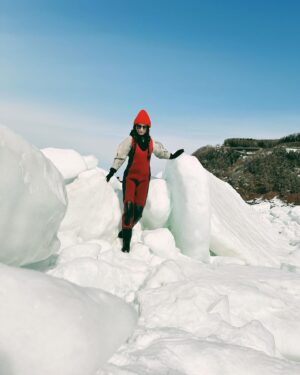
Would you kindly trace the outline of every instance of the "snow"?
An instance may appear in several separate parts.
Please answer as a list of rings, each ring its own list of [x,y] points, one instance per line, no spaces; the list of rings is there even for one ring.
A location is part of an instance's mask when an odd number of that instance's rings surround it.
[[[150,181],[149,197],[143,218],[134,228],[130,254],[121,252],[122,241],[116,236],[120,227],[122,195],[121,184],[114,176],[108,184],[105,179],[106,171],[96,166],[92,157],[88,168],[74,172],[73,177],[65,180],[69,206],[57,234],[61,244],[56,254],[46,260],[26,267],[34,268],[40,272],[1,266],[0,307],[0,373],[22,375],[40,373],[48,375],[106,375],[133,374],[224,375],[300,375],[300,217],[299,206],[287,205],[276,199],[269,202],[260,201],[248,204],[228,185],[207,172],[194,157],[184,154],[177,159],[168,161],[166,170]],[[63,159],[59,150],[57,157],[59,170],[63,170]],[[6,212],[6,222],[10,215]]]
[[[254,209],[242,200],[240,196],[229,184],[222,181],[217,178],[213,174],[209,173],[210,187],[211,207],[212,211],[211,222],[210,249],[217,255],[232,256],[237,257],[243,260],[248,264],[257,265],[278,266],[291,250],[288,242],[281,236],[277,233],[276,229],[265,218],[258,215]]]
[[[179,158],[168,162],[164,176],[168,184],[170,190],[172,207],[169,222],[170,228],[175,237],[176,243],[183,253],[203,261],[208,261],[209,257],[210,219],[211,212],[210,207],[208,176],[206,171],[195,157],[184,154]]]
[[[113,240],[118,232],[118,227],[121,216],[121,210],[118,199],[111,185],[107,184],[104,173],[96,168],[92,170],[80,173],[75,181],[66,186],[69,203],[68,210],[60,228],[62,232],[73,230],[80,239],[84,240],[97,239]]]
[[[48,159],[36,148],[4,126],[0,126],[0,165],[1,175],[0,194],[1,204],[0,227],[0,262],[13,265],[22,265],[43,260],[57,251],[60,245],[57,236],[57,232],[66,210],[67,198],[62,176]]]
[[[77,151],[70,149],[62,149],[52,148],[48,147],[41,150],[44,155],[53,163],[63,176],[66,182],[73,179],[78,176],[81,172],[91,169],[96,168],[98,162],[96,158],[92,155],[86,156],[81,156]]]
[[[260,340],[264,340],[266,335],[269,341],[270,332],[278,349],[285,356],[300,359],[300,348],[296,343],[300,336],[300,321],[288,319],[300,312],[300,280],[299,275],[274,269],[247,267],[238,265],[214,266],[189,264],[185,261],[176,260],[176,267],[171,263],[164,265],[164,271],[155,273],[153,279],[149,279],[147,285],[138,295],[142,318],[145,326],[150,328],[167,326],[176,328],[196,334],[200,337],[207,337],[212,335],[219,337],[224,329],[232,335],[235,331],[239,331],[236,338],[243,341],[244,346],[256,347],[257,343],[261,345]],[[244,327],[256,321],[261,322],[263,329],[258,330],[254,325],[252,337],[249,338],[249,333],[244,334]],[[168,282],[169,275],[166,271],[170,266],[172,271],[172,282]]]
[[[35,271],[21,269],[0,265],[0,357],[0,373],[4,375],[72,375],[93,374],[114,352],[128,337],[134,329],[136,322],[136,311],[118,298],[97,289],[86,289]]]
[[[149,271],[146,263],[138,259],[130,259],[122,253],[120,255],[120,250],[112,249],[102,252],[96,248],[92,248],[90,243],[80,245],[82,246],[80,255],[76,257],[74,254],[71,260],[65,261],[68,256],[65,252],[76,252],[80,249],[72,247],[67,249],[62,251],[63,262],[58,257],[58,262],[55,268],[49,271],[51,275],[65,279],[82,286],[99,288],[132,302],[132,292],[135,292],[144,282]]]
[[[236,374],[255,375],[259,374],[274,375],[295,375],[299,374],[299,365],[290,363],[267,355],[260,351],[256,351],[242,346],[231,344],[225,345],[221,342],[215,342],[199,338],[181,331],[167,330],[155,330],[149,338],[149,333],[143,333],[139,332],[138,340],[129,345],[123,355],[116,356],[116,364],[111,364],[105,367],[105,369],[97,372],[97,375],[110,375],[114,374],[127,375],[131,374],[146,375],[152,374],[163,375],[167,374],[182,375],[188,374],[193,375],[203,374],[210,375],[217,375],[221,374],[228,375]]]
[[[166,228],[160,228],[152,231],[148,230],[143,230],[143,241],[145,245],[149,247],[149,248],[154,254],[166,259],[176,257],[180,250],[176,248],[176,244],[173,236],[171,232]]]
[[[273,228],[275,228],[278,233],[288,241],[289,241],[290,245],[294,246],[300,250],[299,226],[300,224],[300,206],[288,205],[284,204],[283,202],[276,198],[275,198],[270,201],[265,201],[257,200],[252,207],[271,223]]]
[[[143,226],[148,229],[156,229],[161,228],[167,226],[167,222],[171,211],[171,205],[170,194],[167,183],[164,179],[160,178],[150,180],[148,195],[146,205],[143,213],[142,222]]]

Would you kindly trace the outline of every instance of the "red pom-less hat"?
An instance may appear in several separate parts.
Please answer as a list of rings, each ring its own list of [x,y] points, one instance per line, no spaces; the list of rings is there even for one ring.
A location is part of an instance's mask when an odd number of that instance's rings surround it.
[[[151,125],[151,121],[150,118],[148,114],[145,110],[141,110],[138,114],[134,121],[134,125],[139,124],[141,124],[149,126],[150,129]]]

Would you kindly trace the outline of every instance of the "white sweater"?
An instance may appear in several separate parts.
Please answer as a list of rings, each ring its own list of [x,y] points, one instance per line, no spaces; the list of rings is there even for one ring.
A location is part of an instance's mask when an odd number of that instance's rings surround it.
[[[123,164],[131,149],[132,143],[132,136],[127,136],[126,139],[122,141],[118,147],[116,157],[115,155],[114,161],[112,167],[116,170],[118,170]],[[155,156],[161,159],[169,159],[171,154],[168,150],[165,149],[163,145],[159,142],[155,141],[152,138],[153,144],[153,152]]]

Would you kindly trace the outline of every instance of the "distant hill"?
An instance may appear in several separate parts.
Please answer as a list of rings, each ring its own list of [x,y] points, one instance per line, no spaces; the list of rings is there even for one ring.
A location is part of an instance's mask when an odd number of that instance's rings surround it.
[[[261,197],[270,199],[276,196],[287,202],[291,203],[300,204],[300,133],[296,133],[279,139],[265,140],[242,138],[234,138],[226,139],[222,146],[203,146],[193,153],[205,168],[221,179],[227,182],[237,190],[244,200],[249,200]]]

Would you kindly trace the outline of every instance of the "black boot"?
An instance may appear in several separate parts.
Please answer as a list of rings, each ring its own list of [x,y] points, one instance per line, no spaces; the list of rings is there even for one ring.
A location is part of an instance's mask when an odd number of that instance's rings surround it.
[[[135,205],[134,206],[134,225],[141,219],[144,207],[143,206]]]
[[[143,208],[145,207],[141,206],[138,206],[134,205],[133,209],[134,215],[134,221],[133,225],[134,225],[139,221],[142,216]],[[120,230],[118,234],[118,238],[123,238],[123,230]],[[129,221],[128,221],[127,225],[131,222]],[[129,203],[131,203],[130,201]]]
[[[124,224],[127,226],[131,224],[129,223],[133,220],[134,212],[134,206],[132,202],[130,201],[129,201],[124,204],[124,212],[122,222],[124,221]],[[118,238],[124,238],[123,235],[123,230],[120,230],[118,234]]]
[[[123,230],[123,244],[122,251],[125,252],[129,252],[130,250],[130,243],[132,235],[132,229],[128,228],[124,229]]]

